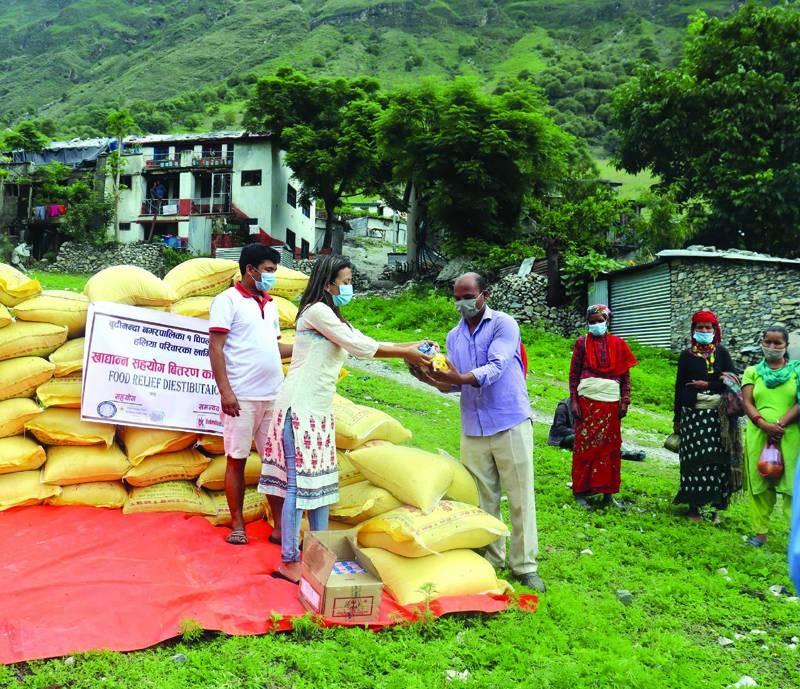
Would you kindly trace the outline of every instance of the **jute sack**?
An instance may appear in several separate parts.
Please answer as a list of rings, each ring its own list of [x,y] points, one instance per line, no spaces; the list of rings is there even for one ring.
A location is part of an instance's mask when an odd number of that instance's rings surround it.
[[[387,590],[396,601],[402,605],[422,603],[438,597],[479,594],[502,594],[511,589],[507,582],[497,579],[494,569],[490,563],[472,550],[453,550],[437,555],[415,558],[406,558],[379,548],[365,548],[361,551],[369,558],[377,570]]]
[[[244,493],[243,508],[243,519],[246,524],[266,517],[270,524],[274,524],[264,495],[260,493],[254,488],[246,488]],[[230,526],[232,522],[225,491],[216,491],[209,494],[216,511],[214,515],[206,517],[214,526]]]
[[[102,424],[84,421],[80,417],[80,410],[55,407],[50,407],[26,423],[24,428],[32,433],[40,442],[47,445],[88,446],[102,444],[109,448],[114,441],[115,427],[109,424]]]
[[[27,299],[37,295],[42,291],[40,283],[36,280],[32,279],[17,269],[5,263],[0,263],[0,301],[3,305],[12,307]]]
[[[453,479],[445,494],[447,499],[468,504],[468,505],[479,506],[480,502],[477,484],[473,476],[461,462],[453,457],[443,450],[439,450],[438,454],[449,462],[454,469]]]
[[[119,436],[130,462],[135,466],[147,457],[161,453],[174,452],[188,448],[195,444],[197,439],[197,434],[188,432],[171,430],[142,428],[126,426],[119,426]]]
[[[30,356],[0,361],[0,400],[15,398],[33,397],[37,387],[53,377],[55,365],[43,358]]]
[[[397,446],[390,447],[382,446],[362,447],[350,452],[350,458],[354,466],[371,482],[386,489],[403,503],[415,506],[425,512],[430,512],[444,495],[452,483],[454,472],[452,464],[445,458],[438,455],[414,448]]]
[[[37,323],[18,320],[17,321],[0,330],[0,360],[5,360],[28,356],[47,356],[60,347],[67,340],[67,330],[66,326],[47,323]]]
[[[207,493],[201,489],[197,489],[193,484],[187,481],[170,481],[149,486],[132,488],[123,510],[123,514],[129,514],[149,512],[178,512],[208,515],[216,515],[216,510],[213,502]]]
[[[396,443],[401,443],[411,438],[412,433],[399,422],[384,412],[373,408],[355,404],[336,395],[333,402],[333,410],[335,422],[336,446],[341,449],[354,449],[359,447],[369,440],[381,439]]]
[[[83,336],[85,330],[89,301],[87,295],[67,290],[45,290],[39,295],[24,301],[14,307],[15,317],[19,320],[34,322],[57,324],[68,327],[68,337],[73,338]]]
[[[279,264],[276,273],[276,283],[270,291],[271,296],[279,296],[290,300],[294,300],[302,295],[309,281],[309,276],[302,273]]]
[[[48,360],[55,365],[54,377],[62,377],[82,371],[83,366],[85,339],[83,336],[75,339],[69,340],[49,355]]]
[[[178,300],[196,296],[213,296],[223,291],[230,286],[233,279],[239,270],[238,262],[232,260],[204,257],[206,258],[194,258],[176,265],[163,278],[164,283],[174,291]]]
[[[39,401],[43,407],[58,407],[79,409],[81,405],[82,383],[82,376],[79,372],[77,375],[53,378],[37,388],[36,395]]]
[[[271,295],[276,304],[278,310],[280,327],[289,329],[294,328],[297,317],[298,309],[297,305],[296,305],[287,299],[276,295]]]
[[[78,484],[64,486],[60,494],[46,500],[47,504],[58,506],[89,506],[116,509],[123,507],[127,499],[127,491],[120,481],[103,481]]]
[[[358,531],[358,541],[361,546],[381,548],[397,555],[413,558],[459,549],[473,549],[482,548],[508,533],[507,527],[499,520],[475,506],[442,499],[430,514],[423,514],[419,509],[405,505],[362,523]]]
[[[0,328],[5,327],[14,321],[13,317],[6,306],[0,303]]]
[[[18,435],[24,432],[25,423],[44,411],[36,402],[29,398],[14,398],[0,401],[0,438]]]
[[[208,465],[211,460],[195,449],[185,449],[180,451],[156,454],[143,459],[138,465],[131,467],[123,477],[126,483],[132,486],[146,486],[171,480],[191,480],[197,478]]]
[[[91,302],[109,302],[148,307],[166,307],[173,303],[177,298],[173,289],[156,276],[143,268],[131,265],[119,265],[104,269],[89,278],[84,288],[84,293]]]
[[[223,436],[219,435],[203,434],[199,434],[196,447],[205,453],[213,457],[224,454],[224,441]]]
[[[119,481],[130,468],[130,464],[118,445],[114,444],[109,447],[102,445],[95,445],[83,447],[71,446],[52,446],[47,449],[47,460],[42,471],[42,483],[58,485],[67,485],[103,481]]]
[[[45,461],[46,455],[43,447],[30,438],[20,435],[0,438],[0,474],[6,474],[15,472],[39,469]]]
[[[210,307],[213,297],[207,296],[193,296],[180,299],[174,303],[169,307],[169,311],[176,314],[208,320],[210,317]]]
[[[60,486],[41,484],[40,479],[40,470],[32,470],[0,475],[0,511],[17,506],[36,505],[47,499],[59,494],[62,490]]]
[[[196,482],[198,487],[202,487],[212,491],[224,490],[224,480],[227,463],[227,459],[225,455],[221,455],[213,458],[203,471],[199,475]],[[251,452],[246,460],[244,474],[244,480],[245,486],[254,486],[258,485],[261,473],[261,460],[257,452]]]
[[[357,524],[401,506],[401,502],[386,490],[374,485],[368,481],[363,481],[340,487],[338,501],[329,508],[330,519],[352,524]]]
[[[348,452],[337,450],[337,456],[339,483],[340,488],[346,486],[361,482],[365,480],[363,476],[357,468],[351,462]]]

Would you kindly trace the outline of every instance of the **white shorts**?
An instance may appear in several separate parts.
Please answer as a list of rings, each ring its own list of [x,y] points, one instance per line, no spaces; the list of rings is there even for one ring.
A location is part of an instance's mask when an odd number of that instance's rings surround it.
[[[224,448],[227,457],[237,459],[246,459],[250,453],[254,439],[258,455],[262,457],[271,419],[274,401],[248,400],[239,400],[240,410],[239,416],[235,417],[222,413]]]

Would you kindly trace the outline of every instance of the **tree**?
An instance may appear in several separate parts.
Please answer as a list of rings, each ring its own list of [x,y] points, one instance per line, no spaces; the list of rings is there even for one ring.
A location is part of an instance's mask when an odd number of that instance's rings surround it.
[[[794,4],[765,7],[749,2],[727,20],[712,18],[698,12],[691,21],[682,62],[675,70],[664,70],[651,66],[642,67],[633,79],[615,92],[612,121],[621,133],[616,163],[631,173],[649,168],[675,193],[678,201],[699,210],[702,224],[696,239],[726,247],[740,247],[791,256],[800,256],[800,205],[795,197],[800,186],[800,138],[797,133],[800,110],[800,13]]]
[[[125,162],[122,156],[123,143],[125,135],[136,127],[135,123],[129,111],[123,109],[109,113],[106,118],[106,125],[113,134],[117,141],[116,149],[109,155],[107,164],[113,178],[112,196],[113,200],[114,238],[117,239],[119,235],[119,203],[121,191],[120,184],[121,174],[125,166]]]
[[[364,78],[314,78],[290,68],[281,68],[274,75],[262,78],[256,83],[255,92],[247,107],[244,122],[249,131],[272,132],[279,147],[285,151],[285,160],[302,186],[300,197],[304,203],[320,197],[326,212],[326,223],[323,247],[332,247],[335,210],[343,197],[376,187],[381,178],[381,166],[376,154],[375,132],[377,118],[382,108],[382,99],[378,92],[378,82]],[[341,251],[341,236],[332,248],[337,253]]]
[[[86,178],[73,181],[66,188],[67,211],[59,228],[60,232],[73,240],[98,245],[105,244],[108,226],[115,214],[113,203],[93,188],[93,177],[89,174]]]
[[[26,120],[19,123],[14,129],[6,131],[2,137],[2,148],[5,150],[22,150],[32,152],[39,152],[46,148],[50,141],[48,137],[40,131],[36,124],[33,120]]]

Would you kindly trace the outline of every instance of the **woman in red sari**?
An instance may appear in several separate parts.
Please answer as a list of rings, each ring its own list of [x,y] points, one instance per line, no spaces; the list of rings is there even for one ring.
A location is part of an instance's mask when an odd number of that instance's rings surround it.
[[[573,349],[569,380],[571,407],[576,420],[576,427],[572,467],[572,489],[576,503],[583,507],[589,507],[588,497],[603,494],[601,505],[609,505],[620,486],[621,442],[621,419],[626,415],[630,402],[630,370],[637,362],[626,342],[621,338],[607,332],[611,311],[606,305],[596,304],[587,309],[588,334],[577,338]]]

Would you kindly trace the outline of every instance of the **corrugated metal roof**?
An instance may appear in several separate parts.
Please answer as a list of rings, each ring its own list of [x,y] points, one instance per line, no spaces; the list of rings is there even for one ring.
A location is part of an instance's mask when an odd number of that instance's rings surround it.
[[[714,247],[707,247],[698,245],[679,250],[663,250],[657,253],[658,258],[693,258],[739,260],[757,262],[773,262],[800,265],[800,260],[777,257],[761,253],[736,249],[730,249],[718,250]]]
[[[142,145],[157,143],[178,142],[195,142],[217,140],[227,140],[246,139],[259,140],[272,138],[272,134],[268,133],[252,133],[241,130],[222,130],[218,131],[198,133],[164,134],[132,135],[125,137],[124,142]]]

